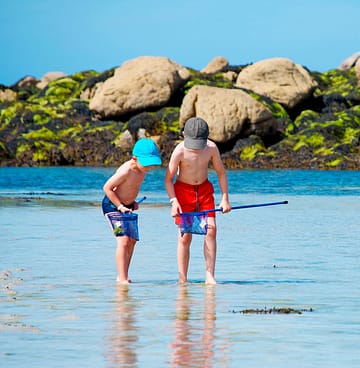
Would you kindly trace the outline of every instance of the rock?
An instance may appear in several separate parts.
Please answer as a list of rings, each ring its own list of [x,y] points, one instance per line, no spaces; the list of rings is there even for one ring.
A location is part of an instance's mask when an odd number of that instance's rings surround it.
[[[101,87],[97,89],[94,96],[90,101],[90,109],[99,113],[102,118],[111,118],[148,109],[159,108],[165,105],[179,88],[182,87],[190,75],[188,70],[169,59],[164,57],[143,56],[126,62],[121,66],[115,70],[114,76],[106,80]]]
[[[226,71],[228,72],[222,73],[223,77],[232,82],[235,82],[238,75],[236,72],[232,71]]]
[[[116,147],[120,147],[124,149],[128,149],[130,150],[133,146],[135,142],[132,135],[129,130],[126,130],[120,135],[118,139],[114,142]]]
[[[6,88],[4,89],[0,88],[0,102],[7,102],[9,103],[14,102],[17,98],[17,94],[12,89]]]
[[[99,82],[93,87],[95,88],[87,88],[81,92],[80,97],[81,100],[89,100],[95,96],[96,91],[102,87],[103,83],[104,82]]]
[[[307,99],[313,92],[317,85],[307,70],[301,66],[292,62],[291,60],[284,58],[273,58],[258,62],[243,69],[238,76],[235,86],[247,89],[252,90],[261,95],[266,96],[277,102],[281,103],[284,107],[292,109],[301,102]]]
[[[259,145],[259,146],[263,146],[263,142],[262,142],[261,138],[256,135],[252,135],[247,138],[243,139],[239,139],[236,143],[234,147],[231,152],[231,154],[238,154],[242,152],[245,148],[254,146]]]
[[[67,76],[65,73],[57,71],[53,71],[45,74],[37,84],[37,88],[42,89],[46,87],[51,81],[62,78]]]
[[[218,144],[225,167],[245,169],[283,168],[360,170],[360,117],[359,58],[350,70],[332,69],[324,73],[310,72],[286,59],[272,59],[252,65],[226,66],[223,71],[208,74],[192,69],[186,69],[166,58],[144,57],[129,61],[119,68],[113,68],[100,72],[88,70],[49,82],[44,89],[37,88],[38,80],[27,76],[10,87],[0,85],[1,94],[7,96],[0,101],[0,166],[63,166],[67,165],[86,166],[116,166],[130,158],[133,144],[139,137],[148,136],[158,142],[165,167],[175,146],[183,139],[181,130],[187,118],[197,115],[207,119],[211,130],[210,138]],[[89,109],[89,102],[104,92],[106,86],[116,73],[118,79],[117,84],[111,84],[118,89],[103,95],[99,103],[100,113]],[[233,86],[237,78],[239,82],[251,70],[251,78],[247,80],[246,88]],[[313,77],[318,84],[313,93]],[[114,118],[104,119],[112,114]]]
[[[207,65],[206,67],[201,70],[201,73],[207,74],[211,74],[220,72],[225,71],[228,65],[228,60],[223,57],[216,57],[210,61]]]
[[[32,76],[26,76],[16,83],[16,85],[20,88],[24,88],[30,86],[36,86],[36,85],[39,81],[35,78]]]
[[[360,58],[359,58],[356,63],[355,66],[355,71],[358,82],[359,87],[360,85]]]
[[[183,100],[180,110],[180,127],[183,127],[186,121],[190,118],[196,116],[201,117],[207,121],[209,126],[210,132],[209,138],[218,143],[223,143],[240,136],[245,137],[254,134],[261,136],[277,132],[277,122],[273,117],[271,111],[244,91],[236,89],[225,89],[221,88],[197,85],[191,88]]]
[[[360,52],[357,52],[355,53],[346,59],[339,65],[338,69],[343,71],[351,69],[356,63],[360,58]]]
[[[17,99],[22,101],[26,101],[29,97],[39,92],[39,90],[37,87],[38,80],[32,76],[26,76],[14,84],[11,87],[13,91],[17,92]]]
[[[111,69],[107,70],[99,74],[95,74],[94,76],[87,79],[83,89],[80,95],[80,98],[87,101],[94,97],[95,93],[96,93],[97,89],[101,88],[102,84],[108,79],[114,76],[115,68]]]

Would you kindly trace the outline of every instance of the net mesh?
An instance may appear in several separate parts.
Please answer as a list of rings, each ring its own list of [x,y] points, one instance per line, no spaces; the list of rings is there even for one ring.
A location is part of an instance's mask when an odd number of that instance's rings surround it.
[[[115,236],[128,236],[138,241],[139,240],[138,223],[138,215],[134,213],[129,213],[111,212],[106,214],[106,216],[113,230]]]
[[[208,216],[206,212],[195,212],[191,213],[184,213],[180,214],[180,231],[182,236],[186,233],[205,235],[207,234],[208,226],[207,222]]]

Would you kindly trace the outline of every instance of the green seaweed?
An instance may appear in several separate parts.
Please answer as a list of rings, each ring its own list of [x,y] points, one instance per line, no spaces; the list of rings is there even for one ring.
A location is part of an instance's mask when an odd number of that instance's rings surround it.
[[[245,160],[253,160],[256,156],[258,154],[264,151],[264,147],[260,144],[256,144],[254,145],[248,146],[243,148],[241,151],[240,155],[240,159]]]
[[[314,312],[314,309],[310,307],[310,308],[297,309],[289,307],[274,307],[269,309],[265,307],[266,308],[260,309],[247,309],[241,310],[235,311],[237,310],[231,310],[230,313],[253,314],[301,314],[304,312]]]
[[[41,140],[52,141],[56,139],[57,138],[56,134],[52,131],[46,128],[47,127],[41,127],[43,128],[37,130],[33,130],[27,133],[22,134],[23,138],[30,140]]]
[[[358,82],[355,71],[355,68],[350,68],[352,69],[344,71],[336,69],[333,69],[323,73],[317,73],[316,76],[320,83],[319,82],[320,87],[315,90],[314,95],[316,97],[323,95],[338,94],[344,97],[355,95],[360,96],[360,87],[358,86]]]
[[[184,88],[185,94],[193,87],[197,85],[203,85],[215,87],[228,89],[230,88],[234,88],[233,82],[228,79],[224,77],[223,73],[208,74],[203,73],[193,70],[189,69],[190,73],[190,77],[185,84]]]
[[[330,167],[336,167],[340,165],[344,160],[343,158],[338,158],[334,160],[329,162],[325,163],[325,166]]]
[[[272,100],[266,96],[262,96],[258,94],[253,91],[247,90],[243,90],[245,91],[256,100],[259,102],[271,111],[273,117],[278,119],[281,118],[286,119],[290,121],[289,115],[282,105],[277,102]]]

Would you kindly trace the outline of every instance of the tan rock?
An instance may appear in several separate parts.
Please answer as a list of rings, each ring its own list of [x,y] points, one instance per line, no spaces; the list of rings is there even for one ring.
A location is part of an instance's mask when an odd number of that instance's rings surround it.
[[[89,104],[91,110],[97,111],[103,118],[120,116],[124,114],[132,113],[150,108],[160,107],[166,104],[169,100],[174,92],[183,85],[190,76],[189,70],[164,57],[143,56],[126,62],[121,66],[115,70],[114,76],[106,80],[96,91]]]
[[[12,90],[8,88],[6,88],[2,90],[0,88],[0,102],[13,102],[15,101],[17,97],[17,93]]]
[[[261,95],[266,96],[280,103],[287,108],[293,108],[305,99],[309,97],[317,85],[307,70],[301,66],[292,62],[291,60],[284,58],[273,58],[258,62],[243,69],[239,74],[235,86],[251,90]]]
[[[38,82],[38,80],[32,76],[27,76],[23,78],[18,82],[17,83],[18,87],[23,88],[28,86],[32,86],[33,84],[35,87]]]
[[[225,70],[228,66],[228,61],[226,58],[222,57],[218,56],[220,57],[216,57],[209,62],[206,67],[201,70],[201,72],[207,74],[211,74],[221,72]]]
[[[37,87],[41,89],[45,88],[51,81],[62,78],[67,76],[65,73],[57,71],[47,72],[41,79],[40,82],[37,83]]]
[[[133,147],[134,143],[133,137],[132,136],[129,130],[125,130],[124,132],[120,134],[120,136],[116,139],[114,143],[116,147],[120,147],[126,149],[130,149]]]
[[[95,86],[91,88],[87,88],[82,91],[80,95],[80,99],[85,101],[89,100],[95,96],[97,90],[102,86],[104,82],[100,82],[95,85]]]
[[[254,133],[260,136],[275,133],[277,130],[277,122],[273,117],[271,111],[244,91],[237,89],[226,89],[214,87],[197,85],[191,88],[183,100],[180,111],[180,126],[183,127],[186,121],[190,118],[196,116],[203,118],[208,122],[210,131],[209,138],[219,144],[240,136],[244,137]]]
[[[339,65],[338,69],[343,71],[348,70],[354,66],[360,58],[360,52],[357,52],[355,53],[346,59]]]
[[[224,73],[222,73],[223,77],[227,79],[232,82],[235,82],[238,75],[236,72],[232,71],[228,71]]]

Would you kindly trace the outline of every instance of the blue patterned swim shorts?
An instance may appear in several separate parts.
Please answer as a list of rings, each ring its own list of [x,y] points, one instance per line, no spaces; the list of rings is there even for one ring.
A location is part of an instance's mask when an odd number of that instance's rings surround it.
[[[123,213],[117,210],[115,206],[110,201],[106,195],[102,202],[102,208],[104,215],[112,228],[113,232],[116,237],[121,236],[127,236],[139,241],[138,222],[138,215],[134,213]]]

